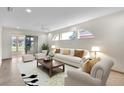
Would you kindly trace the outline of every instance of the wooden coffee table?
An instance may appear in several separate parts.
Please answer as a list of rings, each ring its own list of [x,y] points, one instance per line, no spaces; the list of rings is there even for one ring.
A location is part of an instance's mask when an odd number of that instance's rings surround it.
[[[38,67],[40,62],[41,66],[47,69],[48,69],[49,74],[50,78],[53,74],[53,70],[55,70],[57,68],[61,69],[58,67],[62,67],[63,69],[62,70],[64,73],[65,67],[64,63],[54,60],[45,61],[42,59],[38,59],[37,62],[37,67]]]

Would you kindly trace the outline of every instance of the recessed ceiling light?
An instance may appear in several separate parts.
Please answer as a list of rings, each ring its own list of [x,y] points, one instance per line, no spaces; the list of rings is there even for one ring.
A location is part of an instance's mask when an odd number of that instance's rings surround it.
[[[26,9],[25,11],[29,13],[33,12],[32,11],[31,9]]]

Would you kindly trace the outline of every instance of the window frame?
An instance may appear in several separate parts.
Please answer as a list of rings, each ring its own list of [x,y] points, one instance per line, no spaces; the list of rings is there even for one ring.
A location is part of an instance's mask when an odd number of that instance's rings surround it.
[[[90,39],[95,37],[94,34],[89,31],[85,30],[79,30],[77,34],[77,38],[80,39]],[[85,32],[90,34],[88,35],[89,34],[85,35],[82,35],[82,38],[80,34],[81,31],[84,31],[85,34]]]
[[[53,34],[52,41],[59,41],[60,39],[60,34],[55,34],[54,36]],[[58,36],[58,40],[55,40],[57,36]]]
[[[61,41],[68,40],[73,40],[69,38],[71,37],[70,36],[72,36],[73,35],[74,31],[69,31],[61,33],[60,34],[60,39]],[[69,39],[62,39],[62,34],[67,33],[69,33],[72,32],[72,35],[70,34],[71,35],[67,38]]]

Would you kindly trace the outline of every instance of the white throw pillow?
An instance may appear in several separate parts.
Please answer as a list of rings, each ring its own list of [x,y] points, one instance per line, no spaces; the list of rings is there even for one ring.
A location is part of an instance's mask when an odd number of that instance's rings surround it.
[[[63,54],[63,48],[60,48],[60,54]]]
[[[74,49],[70,49],[70,55],[73,56],[74,56]]]

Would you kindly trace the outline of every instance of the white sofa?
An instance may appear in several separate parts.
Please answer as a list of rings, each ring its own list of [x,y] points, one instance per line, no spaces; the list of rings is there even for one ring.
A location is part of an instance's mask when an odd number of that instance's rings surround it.
[[[56,60],[57,60],[64,63],[77,67],[80,67],[81,63],[84,62],[85,59],[88,58],[89,54],[88,50],[84,50],[84,56],[82,58],[74,56],[74,49],[68,49],[70,50],[70,54],[68,55],[64,55],[63,53],[63,49],[60,49],[60,53],[55,53],[53,59]],[[81,50],[81,49],[80,48],[80,50]],[[82,48],[82,50],[83,50],[83,49]]]
[[[113,61],[107,58],[102,58],[100,61],[95,64],[91,70],[91,73],[90,74],[85,72],[83,72],[81,68],[76,70],[68,70],[67,73],[67,77],[65,77],[64,85],[67,86],[95,86],[106,85],[106,82],[108,78],[111,68],[113,65]]]

